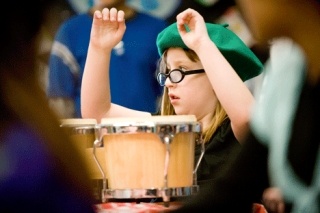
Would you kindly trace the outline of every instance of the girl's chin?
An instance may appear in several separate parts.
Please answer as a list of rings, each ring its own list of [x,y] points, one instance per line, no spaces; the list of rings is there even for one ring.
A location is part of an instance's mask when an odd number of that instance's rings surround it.
[[[180,109],[174,108],[176,116],[177,115],[186,115],[188,114],[184,111]]]

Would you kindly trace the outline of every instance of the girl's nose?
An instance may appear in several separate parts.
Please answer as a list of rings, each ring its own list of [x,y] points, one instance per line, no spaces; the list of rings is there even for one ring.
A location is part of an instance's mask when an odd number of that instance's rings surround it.
[[[170,77],[168,77],[165,82],[165,86],[167,87],[171,87],[175,85],[177,83],[172,83],[170,79],[168,78]]]

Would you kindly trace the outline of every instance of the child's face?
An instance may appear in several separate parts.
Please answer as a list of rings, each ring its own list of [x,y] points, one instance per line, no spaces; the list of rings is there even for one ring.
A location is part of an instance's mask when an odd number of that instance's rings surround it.
[[[168,77],[166,80],[165,85],[168,89],[168,94],[170,98],[171,103],[175,110],[176,114],[181,115],[191,114],[196,115],[197,118],[200,118],[213,111],[216,101],[217,100],[210,83],[205,72],[196,74],[186,75],[182,81],[178,83],[172,83]],[[180,69],[186,72],[193,70],[203,69],[202,65],[200,61],[194,62],[189,59],[186,54],[182,48],[170,48],[167,52],[167,56],[166,61],[168,70]]]

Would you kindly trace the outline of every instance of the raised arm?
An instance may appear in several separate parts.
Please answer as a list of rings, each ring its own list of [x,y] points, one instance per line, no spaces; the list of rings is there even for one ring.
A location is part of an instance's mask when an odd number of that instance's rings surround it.
[[[120,42],[124,34],[126,29],[123,11],[113,8],[109,9],[105,8],[101,11],[95,11],[91,30],[91,34],[82,82],[81,91],[81,112],[83,118],[95,118],[98,122],[105,117],[122,117],[145,116],[151,115],[149,113],[136,111],[111,103],[109,76],[110,61],[112,48]]]
[[[236,138],[241,142],[245,138],[249,128],[249,120],[251,107],[254,101],[254,99],[250,91],[229,63],[221,53],[214,43],[210,39],[203,17],[199,13],[192,9],[188,9],[177,16],[177,24],[179,32],[184,42],[188,47],[196,52],[199,57],[214,90],[220,102],[231,120],[231,125]],[[189,27],[190,31],[186,31],[185,24]]]

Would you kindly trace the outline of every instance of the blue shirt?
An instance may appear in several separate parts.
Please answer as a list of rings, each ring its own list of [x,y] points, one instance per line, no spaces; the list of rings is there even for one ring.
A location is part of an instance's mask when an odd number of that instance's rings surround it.
[[[110,85],[112,102],[130,108],[153,113],[157,111],[157,101],[162,93],[162,89],[158,84],[156,80],[156,74],[157,64],[159,57],[156,46],[156,40],[158,33],[164,29],[167,25],[166,21],[142,13],[138,13],[131,19],[126,21],[126,31],[123,37],[123,46],[113,50],[110,65]],[[81,117],[80,102],[80,98],[81,84],[89,42],[92,22],[92,16],[88,14],[81,14],[71,18],[63,23],[58,30],[55,39],[52,49],[49,61],[49,75],[47,93],[48,97],[52,98],[59,97],[70,98],[74,100],[76,113],[75,117]]]

